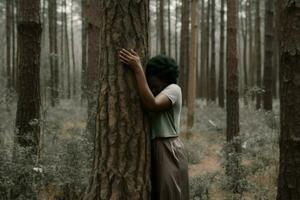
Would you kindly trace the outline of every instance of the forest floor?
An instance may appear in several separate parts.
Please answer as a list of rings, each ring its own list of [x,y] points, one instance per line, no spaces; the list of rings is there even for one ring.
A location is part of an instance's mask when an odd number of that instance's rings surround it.
[[[196,107],[194,128],[188,132],[184,131],[186,122],[186,108],[182,113],[181,130],[183,130],[180,135],[188,155],[189,163],[190,186],[191,200],[232,200],[236,199],[243,200],[274,200],[276,193],[276,182],[278,170],[278,150],[279,104],[275,103],[274,108],[274,112],[268,113],[255,110],[253,105],[245,107],[241,102],[240,115],[240,128],[241,140],[243,149],[241,158],[243,171],[243,179],[240,183],[244,189],[243,194],[237,198],[232,194],[228,188],[230,179],[224,175],[224,146],[226,143],[226,111],[213,104],[208,104],[202,101],[198,101]],[[42,108],[43,117],[42,132],[42,139],[43,153],[41,163],[45,179],[44,181],[57,185],[73,184],[80,188],[86,184],[86,176],[89,172],[90,167],[88,163],[92,163],[91,158],[91,145],[86,139],[86,132],[85,128],[87,116],[86,111],[86,106],[74,101],[64,100],[57,107],[53,108],[44,104]],[[4,155],[10,152],[12,141],[16,104],[13,105],[8,109],[0,103],[0,110],[3,114],[0,118],[0,141],[3,141],[0,151]],[[5,160],[5,156],[3,157],[5,165],[0,166],[0,177],[7,177],[7,174],[13,174],[12,168],[13,164],[10,160]],[[49,189],[46,196],[56,193]]]

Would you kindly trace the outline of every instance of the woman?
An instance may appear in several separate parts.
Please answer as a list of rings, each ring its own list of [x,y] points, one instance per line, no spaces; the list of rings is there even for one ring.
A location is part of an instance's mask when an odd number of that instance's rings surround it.
[[[150,59],[146,67],[146,73],[144,73],[139,56],[134,50],[130,50],[122,49],[119,54],[120,60],[134,72],[137,83],[138,92],[144,107],[149,111],[151,132],[152,174],[152,197],[156,200],[189,200],[188,168],[187,159],[182,142],[178,139],[179,130],[180,116],[182,103],[181,88],[177,85],[178,67],[174,60],[163,55],[159,55]]]

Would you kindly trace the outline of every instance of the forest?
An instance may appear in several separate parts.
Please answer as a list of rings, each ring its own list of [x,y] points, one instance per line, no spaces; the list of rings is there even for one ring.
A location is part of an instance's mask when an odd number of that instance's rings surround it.
[[[151,180],[151,152],[150,123],[139,92],[136,75],[120,61],[119,54],[123,48],[139,54],[141,65],[145,71],[149,59],[157,55],[167,56],[179,65],[178,83],[182,92],[182,105],[179,137],[183,144],[188,163],[189,197],[180,200],[300,200],[300,0],[29,0],[0,0],[0,123],[0,200],[153,200]],[[178,200],[170,198],[164,200]]]

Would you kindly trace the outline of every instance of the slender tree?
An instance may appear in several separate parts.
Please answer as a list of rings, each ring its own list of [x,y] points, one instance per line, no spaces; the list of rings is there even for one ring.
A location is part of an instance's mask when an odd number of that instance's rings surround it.
[[[200,82],[200,86],[201,90],[200,95],[202,98],[206,97],[207,92],[206,89],[207,88],[206,85],[207,81],[205,80],[207,79],[206,74],[206,64],[207,66],[206,59],[207,52],[206,49],[206,26],[205,19],[206,14],[205,10],[205,1],[203,0],[201,0],[202,7],[201,12],[201,50],[201,61],[200,68],[201,66],[200,73],[200,77],[201,75]]]
[[[72,62],[72,73],[73,79],[72,83],[73,82],[72,86],[73,90],[72,89],[73,96],[76,96],[77,92],[77,85],[76,80],[77,76],[76,71],[76,63],[75,56],[74,39],[74,27],[73,10],[74,0],[71,0],[71,26],[70,24],[71,28],[71,46]]]
[[[207,3],[207,8],[206,25],[206,59],[206,78],[207,76],[206,81],[207,81],[206,85],[207,89],[206,87],[207,94],[206,95],[207,102],[209,102],[211,94],[210,85],[210,67],[209,67],[211,62],[210,61],[210,33],[211,35],[210,28],[211,28],[210,23],[211,3],[209,0]]]
[[[101,20],[101,37],[100,44],[101,48],[100,59],[100,94],[98,100],[98,105],[96,119],[96,128],[94,162],[92,173],[89,184],[85,196],[84,200],[105,199],[141,199],[145,200],[150,199],[150,146],[149,135],[146,120],[143,114],[141,104],[139,100],[135,85],[135,80],[131,71],[121,66],[118,57],[120,48],[128,48],[135,49],[139,54],[144,65],[148,54],[148,29],[149,9],[148,0],[142,0],[138,2],[134,0],[125,0],[121,1],[128,7],[124,10],[120,5],[118,0],[111,0],[108,4],[106,0],[93,0],[100,3],[100,9],[103,14]]]
[[[216,59],[215,44],[215,5],[215,0],[212,0],[211,3],[211,41],[211,57],[210,74],[210,100],[213,102],[217,101],[216,100],[216,64],[215,57]]]
[[[64,40],[65,46],[64,44],[65,50],[65,62],[67,70],[67,98],[70,99],[71,97],[71,72],[70,55],[69,37],[68,24],[67,6],[67,0],[63,0],[63,6],[64,10],[63,15],[64,35]]]
[[[175,29],[175,45],[174,43],[175,47],[175,60],[178,61],[178,12],[179,8],[178,4],[178,0],[175,0],[176,5],[175,8],[175,27],[174,25]]]
[[[160,52],[162,54],[166,54],[166,46],[165,31],[165,27],[164,12],[165,0],[160,0],[160,22],[159,20],[160,26],[160,43],[161,47]]]
[[[11,0],[6,0],[6,70],[7,86],[8,91],[11,87],[11,15],[12,9]]]
[[[221,20],[220,25],[220,49],[219,68],[219,75],[218,94],[219,106],[222,108],[224,108],[224,104],[225,104],[224,100],[225,96],[224,91],[224,77],[225,59],[225,37],[225,33],[224,35],[225,27],[225,8],[224,10],[225,4],[225,0],[221,0],[221,7],[220,16]]]
[[[58,59],[57,28],[57,4],[56,0],[48,0],[48,8],[49,28],[49,37],[50,57],[49,55],[50,61],[50,101],[52,106],[55,106],[59,100],[59,78]]]
[[[86,97],[86,90],[87,80],[86,75],[87,57],[87,36],[86,31],[87,27],[86,18],[86,0],[81,0],[81,15],[82,25],[81,34],[82,32],[81,38],[82,54],[81,73],[81,100],[85,99]]]
[[[172,55],[171,48],[171,40],[172,42],[171,34],[172,30],[171,32],[171,0],[168,0],[168,55],[170,56]]]
[[[19,72],[19,83],[18,100],[16,118],[16,131],[15,144],[27,149],[25,157],[28,166],[24,168],[32,170],[33,166],[37,164],[38,149],[40,130],[40,92],[40,64],[41,38],[42,28],[40,20],[40,0],[33,0],[29,4],[27,0],[19,0],[20,12],[17,27],[18,31],[19,53],[20,59],[18,64]],[[36,196],[31,196],[34,192],[34,183],[31,171],[25,170],[19,173],[21,173],[14,189],[13,199],[18,199],[22,196],[26,199],[37,199]]]
[[[263,95],[264,99],[263,104],[263,108],[266,110],[272,110],[272,103],[273,97],[272,92],[273,82],[272,84],[273,78],[273,60],[274,62],[273,55],[273,51],[274,47],[273,42],[273,31],[274,33],[273,24],[274,24],[273,19],[273,14],[274,16],[273,9],[273,0],[267,0],[265,6],[266,10],[265,19],[265,49],[264,70],[264,77],[263,75],[264,89],[265,91]]]
[[[187,98],[186,85],[187,87],[187,74],[188,70],[187,69],[189,65],[189,15],[189,0],[182,0],[181,19],[181,27],[180,54],[180,66],[179,83],[182,89],[183,102],[185,103]]]
[[[192,128],[193,127],[194,119],[195,102],[196,94],[196,82],[197,52],[198,31],[198,4],[198,0],[192,0],[192,22],[191,20],[192,27],[191,34],[192,34],[190,61],[189,72],[188,93],[187,106],[188,104],[187,124],[187,126],[188,130]]]
[[[260,10],[260,0],[256,0],[256,13],[255,30],[256,56],[256,85],[259,90],[261,90],[262,83],[261,78],[262,78],[261,71],[261,29]],[[260,91],[258,91],[256,95],[256,109],[260,109],[261,107],[261,98],[262,96]]]
[[[280,13],[280,83],[280,123],[281,127],[280,134],[280,165],[279,170],[277,200],[285,200],[300,199],[300,176],[299,171],[300,165],[300,161],[299,157],[300,153],[300,85],[299,79],[300,75],[300,48],[299,44],[300,40],[300,6],[299,1],[283,0],[285,1],[278,1]]]

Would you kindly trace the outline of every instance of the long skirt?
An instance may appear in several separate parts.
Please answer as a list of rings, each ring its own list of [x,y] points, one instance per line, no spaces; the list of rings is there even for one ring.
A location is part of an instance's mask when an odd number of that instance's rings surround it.
[[[189,200],[189,192],[188,169],[188,164],[187,157],[182,141],[177,137],[172,137],[168,138],[156,138],[152,140],[151,148],[152,158],[152,200]]]

